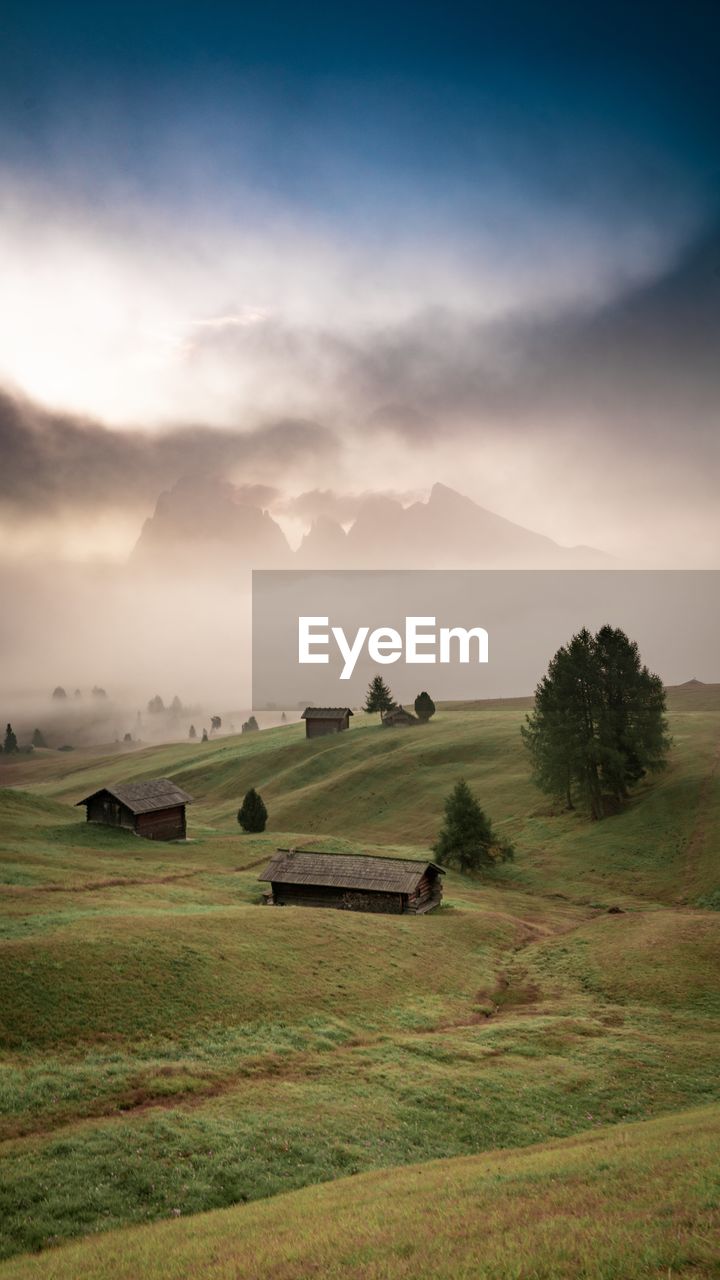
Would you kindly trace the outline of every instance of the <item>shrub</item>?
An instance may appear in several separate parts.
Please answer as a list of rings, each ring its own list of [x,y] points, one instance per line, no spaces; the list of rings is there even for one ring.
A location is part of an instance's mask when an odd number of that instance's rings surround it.
[[[432,699],[426,691],[423,691],[417,695],[414,704],[415,713],[421,721],[426,722],[435,714],[436,708]]]
[[[238,812],[237,818],[238,822],[246,833],[259,833],[265,831],[268,815],[266,807],[261,797],[255,788],[251,788],[245,795],[242,805]]]

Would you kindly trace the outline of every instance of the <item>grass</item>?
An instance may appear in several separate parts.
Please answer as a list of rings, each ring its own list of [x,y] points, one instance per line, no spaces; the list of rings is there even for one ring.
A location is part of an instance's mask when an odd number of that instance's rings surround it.
[[[717,755],[720,705],[714,687],[674,692],[670,767],[617,816],[595,825],[578,815],[555,814],[531,785],[518,731],[524,705],[443,707],[425,728],[391,734],[361,715],[349,734],[307,743],[295,725],[237,738],[124,752],[43,752],[1,765],[0,816],[0,966],[0,1254],[9,1257],[91,1233],[248,1202],[234,1217],[257,1258],[264,1259],[264,1212],[292,1215],[291,1199],[258,1203],[289,1191],[331,1208],[342,1187],[319,1186],[353,1173],[352,1188],[407,1176],[383,1168],[452,1157],[458,1170],[501,1147],[511,1152],[584,1132],[658,1117],[692,1155],[697,1131],[672,1114],[717,1099],[720,916],[710,908],[720,890],[716,852],[720,821]],[[474,785],[496,826],[514,840],[518,857],[487,882],[448,874],[443,908],[419,919],[260,908],[257,875],[277,843],[426,857],[446,792],[461,773]],[[407,1197],[416,1172],[398,1193],[407,1220],[394,1231],[408,1253],[395,1252],[384,1235],[364,1246],[362,1225],[349,1223],[349,1275],[655,1275],[649,1228],[632,1226],[639,1259],[629,1271],[600,1251],[598,1269],[583,1271],[603,1232],[590,1233],[581,1265],[570,1250],[567,1272],[548,1270],[542,1224],[510,1255],[499,1228],[486,1258],[469,1261],[479,1239],[466,1232],[469,1254],[448,1252],[447,1272],[416,1269],[442,1260],[424,1230],[425,1209]],[[106,780],[171,775],[194,795],[188,843],[158,845],[84,823],[72,803]],[[309,1226],[294,1261],[270,1250],[255,1275],[333,1275],[322,1238]],[[258,785],[271,811],[270,831],[243,837],[234,818],[247,786]],[[75,1274],[72,1249],[47,1254],[47,1275]],[[538,1185],[552,1198],[555,1174],[536,1151]],[[178,1268],[193,1254],[179,1222]],[[650,1174],[632,1193],[652,1203]],[[710,1274],[703,1260],[685,1264],[687,1276]],[[35,1264],[17,1258],[7,1266],[29,1276]],[[614,1222],[614,1194],[596,1210]]]
[[[239,1276],[293,1280],[319,1276],[332,1280],[490,1280],[618,1280],[680,1276],[709,1279],[718,1275],[716,1246],[720,1224],[720,1183],[716,1156],[720,1133],[720,1108],[709,1108],[642,1124],[622,1125],[516,1153],[502,1152],[386,1170],[288,1194],[279,1199],[97,1238],[0,1268],[0,1276],[20,1280],[56,1280],[82,1275],[87,1280],[160,1280],[235,1280]]]

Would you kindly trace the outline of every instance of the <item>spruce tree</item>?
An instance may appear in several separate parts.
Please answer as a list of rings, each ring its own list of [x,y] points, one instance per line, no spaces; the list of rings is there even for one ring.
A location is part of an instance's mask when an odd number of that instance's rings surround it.
[[[548,794],[564,800],[570,809],[579,798],[595,820],[604,817],[609,803],[614,807],[629,795],[629,789],[650,771],[662,768],[669,746],[665,713],[665,695],[661,680],[642,664],[637,646],[620,629],[605,626],[594,636],[585,628],[556,652],[535,692],[535,705],[521,732],[531,756],[535,783]]]
[[[32,746],[38,748],[43,748],[47,747],[47,744],[43,734],[39,728],[36,728],[33,733],[32,738]]]
[[[3,749],[6,754],[12,754],[18,751],[17,739],[10,723],[7,723]]]
[[[254,787],[245,794],[242,805],[238,812],[237,818],[238,822],[246,833],[259,833],[265,830],[268,816],[266,807],[261,797]]]
[[[425,690],[417,695],[414,704],[415,713],[421,721],[426,722],[435,714],[436,708],[432,699]]]
[[[460,778],[445,802],[443,826],[432,850],[441,862],[456,866],[465,872],[493,866],[496,862],[512,857],[512,847],[496,837],[489,820],[465,780]]]
[[[193,740],[197,738],[197,732],[194,724],[191,724],[189,730],[189,739]]]
[[[364,710],[369,713],[378,712],[382,714],[395,706],[395,701],[389,688],[385,683],[380,675],[375,675],[368,688]]]

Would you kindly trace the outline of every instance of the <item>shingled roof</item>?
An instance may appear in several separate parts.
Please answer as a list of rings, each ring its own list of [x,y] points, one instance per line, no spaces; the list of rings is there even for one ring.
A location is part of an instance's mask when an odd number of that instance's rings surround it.
[[[359,855],[332,854],[306,850],[278,850],[258,880],[288,884],[301,884],[408,894],[413,892],[428,868],[434,868],[439,874],[444,874],[443,868],[433,862]]]
[[[353,715],[353,711],[347,707],[307,707],[301,714],[301,719],[341,719],[346,716]]]
[[[77,802],[78,805],[85,805],[96,796],[104,792],[116,799],[135,815],[172,807],[182,804],[192,803],[192,797],[170,780],[162,778],[143,781],[123,783],[102,787],[84,799]]]

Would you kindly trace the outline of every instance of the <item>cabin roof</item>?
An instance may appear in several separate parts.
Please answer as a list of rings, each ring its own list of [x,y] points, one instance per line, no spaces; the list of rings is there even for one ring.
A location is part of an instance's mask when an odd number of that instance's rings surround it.
[[[341,719],[353,714],[352,710],[347,707],[306,707],[301,715],[301,719]]]
[[[376,891],[412,893],[429,867],[441,874],[445,874],[443,868],[431,861],[420,861],[408,859],[325,853],[307,850],[278,850],[258,880],[262,881]]]
[[[171,781],[164,778],[115,784],[102,787],[76,804],[85,806],[96,796],[106,792],[136,815],[172,807],[182,804],[192,803],[192,797]]]
[[[407,719],[415,722],[418,718],[401,705],[399,703],[383,714],[383,720],[402,719]]]

